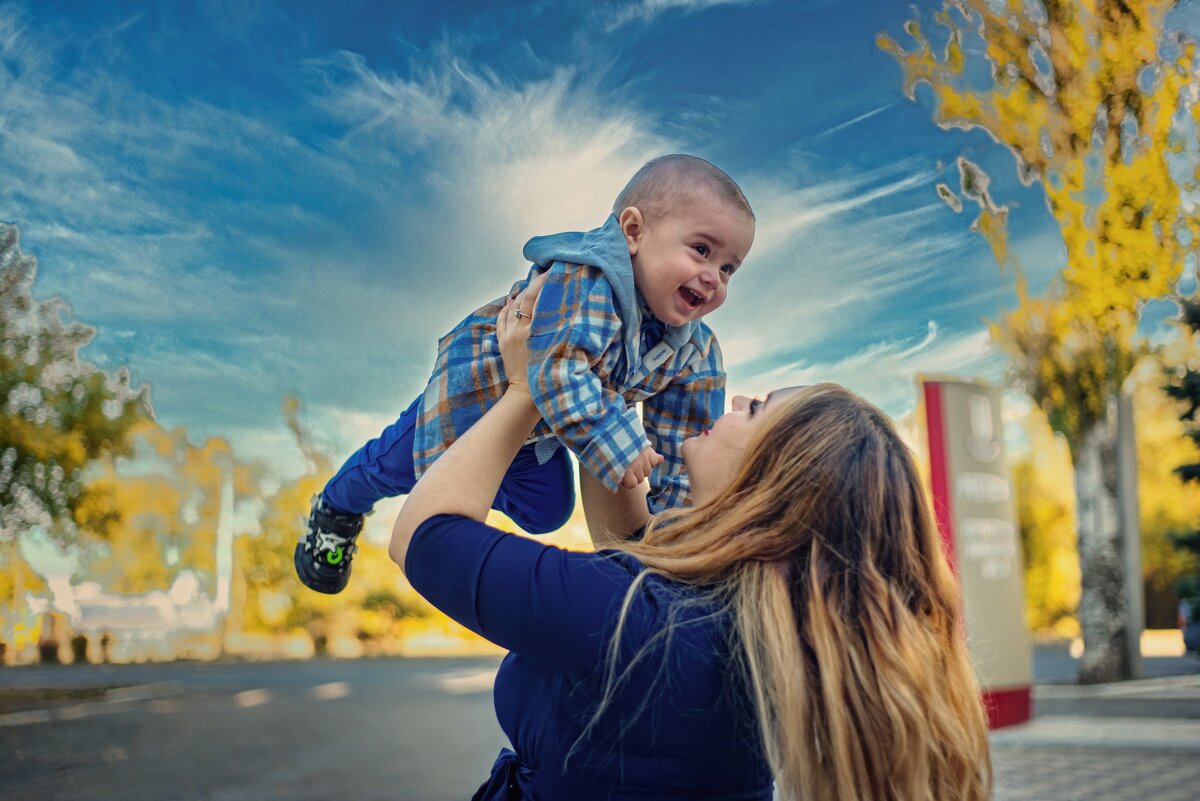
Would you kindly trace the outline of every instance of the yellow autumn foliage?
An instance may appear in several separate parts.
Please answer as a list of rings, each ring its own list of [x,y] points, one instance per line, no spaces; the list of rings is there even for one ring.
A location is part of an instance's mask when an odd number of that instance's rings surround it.
[[[24,593],[43,594],[46,590],[46,581],[27,562],[15,544],[11,543],[0,548],[0,631],[10,612],[14,599],[14,593],[19,584]]]
[[[1024,561],[1027,617],[1031,630],[1063,636],[1078,636],[1075,614],[1080,592],[1080,568],[1076,546],[1075,499],[1072,483],[1062,478],[1071,474],[1071,458],[1065,439],[1053,433],[1042,412],[1035,407],[1022,423],[1027,447],[1014,459],[1013,470]],[[1192,530],[1200,518],[1200,486],[1184,485],[1173,472],[1176,465],[1200,462],[1200,453],[1184,433],[1176,404],[1161,391],[1163,363],[1186,357],[1179,351],[1186,343],[1175,341],[1163,356],[1142,361],[1131,377],[1137,432],[1138,491],[1143,575],[1152,587],[1164,591],[1192,568],[1191,558],[1171,545],[1171,533]]]
[[[1134,400],[1137,428],[1138,474],[1138,490],[1142,536],[1143,572],[1148,582],[1161,592],[1170,590],[1175,581],[1194,569],[1193,556],[1174,547],[1170,535],[1195,530],[1200,519],[1200,485],[1183,483],[1174,471],[1177,466],[1200,462],[1200,454],[1192,440],[1185,436],[1184,423],[1179,420],[1180,405],[1162,392],[1165,365],[1187,361],[1187,350],[1195,360],[1194,344],[1177,340],[1156,358],[1147,360],[1135,370]]]
[[[128,594],[167,589],[182,569],[194,571],[209,594],[215,593],[217,524],[221,510],[222,488],[231,471],[245,473],[246,467],[237,467],[228,442],[216,437],[194,446],[183,428],[169,430],[148,421],[133,429],[133,458],[106,461],[96,468],[88,485],[88,505],[82,511],[91,517],[87,528],[104,543],[87,554],[82,568],[90,578],[100,581],[108,592]]]
[[[1080,569],[1077,553],[1074,515],[1075,501],[1072,483],[1061,478],[1070,473],[1071,459],[1065,441],[1053,433],[1039,409],[1033,408],[1021,423],[1029,446],[1013,463],[1013,474],[1024,565],[1027,623],[1031,630],[1066,637],[1078,636],[1079,630],[1075,617],[1080,591]]]
[[[331,472],[331,460],[314,445],[300,421],[300,401],[289,397],[284,400],[284,416],[298,446],[310,463],[311,470],[264,497],[257,533],[243,535],[235,539],[233,601],[241,631],[261,633],[282,633],[304,627],[313,637],[380,637],[397,634],[404,619],[434,615],[433,609],[416,595],[388,555],[385,545],[373,543],[365,533],[358,538],[351,579],[345,590],[335,595],[325,595],[308,589],[299,580],[293,562],[294,547],[309,515],[311,499],[322,489]]]
[[[904,92],[912,99],[919,84],[931,86],[936,102],[935,121],[944,128],[981,129],[1014,153],[1022,182],[1041,181],[1048,208],[1059,224],[1068,259],[1061,282],[1045,298],[1030,297],[1023,276],[1018,274],[1018,308],[992,327],[993,335],[1013,358],[1016,376],[1074,447],[1081,431],[1103,415],[1104,405],[1119,389],[1139,355],[1135,334],[1141,304],[1170,293],[1200,238],[1200,222],[1184,196],[1197,188],[1196,174],[1187,175],[1171,162],[1200,119],[1195,41],[1163,27],[1175,0],[1077,0],[1028,6],[1021,0],[946,0],[933,18],[947,38],[940,54],[915,20],[904,26],[913,44],[907,48],[883,33],[877,43],[901,64]],[[986,197],[979,200],[983,213],[975,224],[1003,266],[1008,266],[1007,221]],[[979,86],[962,54],[981,45],[991,74],[991,85]]]

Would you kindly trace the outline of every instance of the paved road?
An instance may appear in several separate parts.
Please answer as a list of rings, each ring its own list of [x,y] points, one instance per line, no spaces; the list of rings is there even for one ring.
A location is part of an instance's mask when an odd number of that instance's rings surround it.
[[[0,725],[0,797],[9,801],[160,801],[184,800],[243,801],[278,798],[300,801],[337,798],[435,801],[469,798],[504,741],[493,715],[490,693],[496,658],[443,660],[312,661],[298,663],[89,666],[0,670],[0,686],[67,686],[85,684],[149,684],[153,690],[122,701],[58,706],[50,714],[15,725]],[[1038,726],[994,739],[998,801],[1153,798],[1157,801],[1192,801],[1200,778],[1200,660],[1173,663],[1184,684],[1151,683],[1103,691],[1043,684],[1037,691]],[[1078,746],[1080,733],[1115,732],[1107,741]],[[1172,727],[1193,744],[1152,736]],[[1059,672],[1069,669],[1054,658],[1049,663]]]
[[[429,800],[469,798],[505,741],[493,715],[490,691],[498,659],[464,659],[143,666],[113,669],[79,668],[104,683],[178,682],[166,697],[59,708],[50,722],[0,727],[0,798],[13,801],[167,801],[178,799],[225,801],[360,799]],[[79,681],[72,668],[0,671],[0,681],[16,674],[22,682],[41,686]]]

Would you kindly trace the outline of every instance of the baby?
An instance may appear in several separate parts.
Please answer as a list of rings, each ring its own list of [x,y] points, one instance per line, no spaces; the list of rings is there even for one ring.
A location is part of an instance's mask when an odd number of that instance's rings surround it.
[[[511,296],[539,274],[546,275],[532,319],[528,384],[542,419],[506,473],[493,505],[529,533],[545,533],[563,526],[574,508],[574,483],[566,448],[608,490],[632,489],[649,477],[648,507],[653,513],[688,502],[689,487],[680,452],[682,442],[707,430],[724,411],[725,376],[716,337],[701,319],[724,303],[730,280],[750,250],[755,230],[754,214],[740,188],[728,175],[702,158],[670,154],[650,161],[635,174],[616,200],[607,222],[598,229],[533,238],[524,247],[524,257],[533,263],[527,277],[513,286]],[[440,340],[433,374],[425,390],[396,421],[352,455],[314,500],[308,526],[295,550],[295,564],[302,583],[319,592],[338,593],[345,587],[364,515],[380,499],[408,493],[425,470],[503,395],[507,382],[496,338],[495,319],[507,300],[502,296],[472,313]]]

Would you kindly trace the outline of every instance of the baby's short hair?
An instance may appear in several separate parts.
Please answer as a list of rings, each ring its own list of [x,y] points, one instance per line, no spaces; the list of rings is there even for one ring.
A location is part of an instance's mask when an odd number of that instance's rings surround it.
[[[671,154],[658,157],[648,162],[633,176],[614,202],[613,213],[619,216],[624,209],[631,206],[637,207],[647,220],[667,215],[681,202],[690,199],[697,188],[703,187],[747,214],[752,221],[756,218],[743,192],[728,174],[706,160],[686,154]]]

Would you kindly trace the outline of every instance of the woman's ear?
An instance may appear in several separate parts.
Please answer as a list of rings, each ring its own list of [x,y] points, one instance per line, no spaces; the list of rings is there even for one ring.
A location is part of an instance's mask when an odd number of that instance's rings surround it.
[[[636,207],[631,206],[625,208],[621,213],[618,219],[622,232],[626,240],[630,257],[636,255],[640,241],[645,231],[645,223],[641,211]]]

